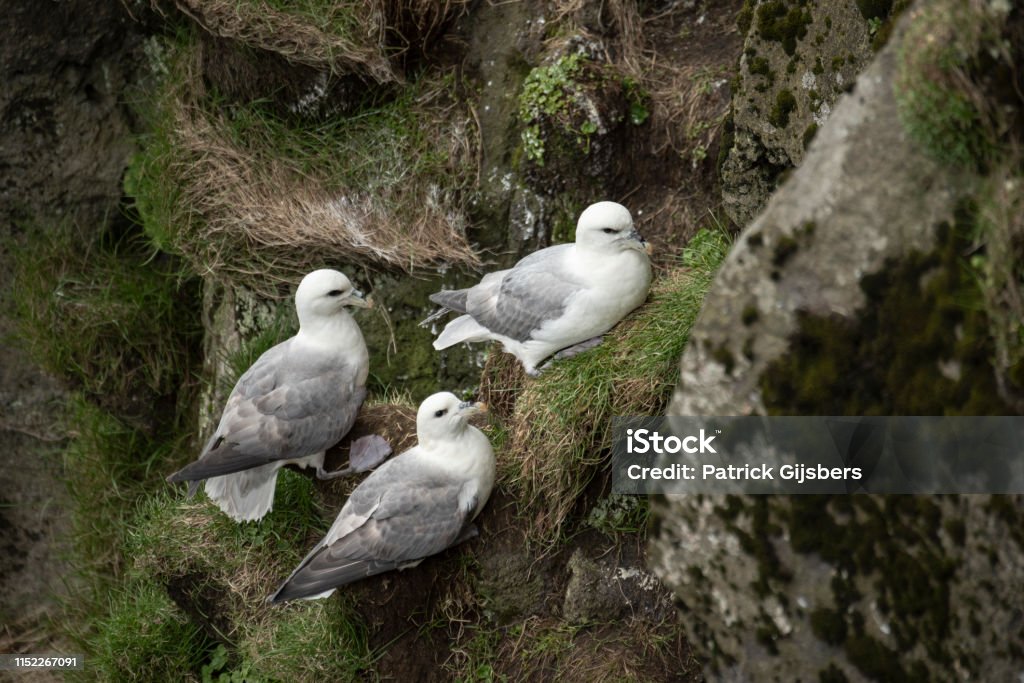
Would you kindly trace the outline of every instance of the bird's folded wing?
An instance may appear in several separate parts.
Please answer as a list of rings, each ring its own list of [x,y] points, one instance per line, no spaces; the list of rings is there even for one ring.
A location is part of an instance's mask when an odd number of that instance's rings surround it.
[[[492,332],[520,341],[529,341],[532,333],[548,321],[559,318],[565,309],[569,299],[584,287],[583,282],[562,265],[571,245],[560,245],[536,252],[525,258],[499,279],[485,280],[470,290],[467,299],[467,313],[481,325]]]
[[[459,505],[460,494],[465,482],[416,471],[416,463],[404,468],[399,460],[392,460],[380,469],[370,478],[357,488],[323,541],[314,548],[271,599],[278,600],[317,595],[337,586],[403,566],[439,552],[452,545],[471,521],[473,508]],[[385,466],[399,464],[385,470]]]
[[[355,386],[355,369],[348,365],[294,357],[280,351],[286,345],[280,345],[265,354],[240,378],[228,400],[217,431],[198,460],[171,476],[170,481],[197,480],[236,472],[276,461],[302,457],[324,450],[338,441],[351,426],[366,393],[365,387]]]

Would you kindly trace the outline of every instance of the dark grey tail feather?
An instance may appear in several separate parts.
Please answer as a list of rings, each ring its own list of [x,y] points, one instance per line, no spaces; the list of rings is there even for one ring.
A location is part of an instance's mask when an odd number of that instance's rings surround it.
[[[464,289],[460,290],[445,290],[429,295],[429,300],[442,307],[421,322],[419,326],[426,326],[435,321],[442,318],[450,312],[455,312],[463,314],[467,313],[467,301],[469,289]]]
[[[460,313],[466,313],[469,289],[462,289],[460,290],[445,290],[432,294],[428,297],[432,302],[451,310]]]
[[[187,495],[187,499],[191,499],[197,492],[201,484],[201,480],[194,480],[189,482]]]
[[[183,468],[167,477],[167,481],[171,483],[186,481],[197,481],[251,469],[272,462],[273,458],[266,456],[250,456],[236,452],[222,451],[210,457],[206,457],[192,462]]]
[[[350,583],[398,568],[397,562],[389,561],[363,560],[352,560],[347,562],[324,569],[313,570],[307,567],[301,567],[278,588],[267,600],[267,604],[275,604],[290,600],[306,598],[320,594],[332,589],[336,589]]]

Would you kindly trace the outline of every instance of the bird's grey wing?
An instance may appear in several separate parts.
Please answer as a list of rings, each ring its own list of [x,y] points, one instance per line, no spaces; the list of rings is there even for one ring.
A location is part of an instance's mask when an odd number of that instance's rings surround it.
[[[534,253],[520,261],[513,269],[504,272],[503,277],[490,281],[486,279],[469,291],[467,299],[467,312],[478,323],[492,332],[520,341],[528,341],[534,332],[546,322],[561,317],[570,298],[585,286],[582,282],[562,266],[566,252],[573,245],[558,245]]]
[[[355,385],[355,367],[338,363],[335,357],[298,356],[286,342],[269,350],[240,378],[228,400],[216,433],[197,460],[169,477],[169,481],[199,480],[245,470],[275,461],[303,457],[326,449],[341,439],[353,423],[366,394],[365,387]]]
[[[356,580],[401,567],[439,552],[454,544],[471,520],[476,501],[460,506],[459,499],[464,482],[450,479],[426,471],[414,461],[396,459],[386,463],[357,488],[327,535],[310,553],[270,600],[276,601],[313,596]]]

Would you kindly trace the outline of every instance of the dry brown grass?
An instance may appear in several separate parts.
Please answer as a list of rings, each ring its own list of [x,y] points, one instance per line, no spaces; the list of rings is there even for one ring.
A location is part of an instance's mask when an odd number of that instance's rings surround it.
[[[610,0],[606,5],[607,18],[614,30],[612,40],[605,40],[605,61],[613,65],[625,76],[633,80],[646,95],[650,116],[650,153],[658,155],[668,147],[685,159],[694,159],[695,150],[702,149],[706,152],[721,133],[729,107],[729,98],[717,95],[714,81],[722,76],[715,71],[717,56],[709,55],[703,60],[668,58],[651,44],[652,26],[664,20],[667,14],[686,11],[681,7],[672,7],[662,13],[642,18],[635,0]],[[577,16],[588,7],[585,0],[560,0],[556,3],[558,19],[566,21],[574,33],[588,35]]]
[[[398,2],[394,0],[346,0],[333,2],[265,0],[176,0],[177,6],[211,34],[280,55],[293,62],[337,72],[351,72],[364,75],[379,83],[403,82],[404,78],[394,59],[413,43],[423,47],[456,12],[463,9],[468,0]]]
[[[135,190],[147,229],[163,247],[185,254],[197,272],[225,275],[266,295],[277,295],[275,283],[292,282],[314,267],[338,261],[353,262],[372,267],[389,266],[409,271],[428,264],[452,263],[478,265],[478,258],[466,239],[467,222],[463,208],[464,191],[475,176],[477,139],[470,115],[450,98],[451,78],[445,76],[417,84],[405,98],[349,120],[341,119],[322,124],[299,124],[283,121],[256,105],[229,107],[212,105],[198,72],[197,51],[189,45],[175,65],[159,108],[157,131],[143,161],[136,168]]]

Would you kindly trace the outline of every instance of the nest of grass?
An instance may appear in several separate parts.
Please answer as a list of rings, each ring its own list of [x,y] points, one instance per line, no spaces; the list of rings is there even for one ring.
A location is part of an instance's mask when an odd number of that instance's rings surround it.
[[[161,247],[184,255],[200,274],[217,273],[267,296],[279,296],[276,284],[296,281],[312,268],[340,261],[399,268],[409,272],[427,264],[455,263],[476,266],[480,261],[466,239],[464,195],[476,176],[476,134],[471,115],[452,99],[453,76],[425,77],[390,102],[365,108],[356,115],[316,124],[283,119],[258,103],[222,107],[202,85],[194,43],[181,44],[165,79],[165,87],[149,114],[152,132],[129,172],[125,189],[134,196],[146,230]]]
[[[178,7],[211,34],[283,56],[289,61],[335,72],[348,72],[366,76],[381,84],[403,82],[404,78],[392,60],[412,46],[424,47],[454,15],[466,5],[467,0],[396,2],[392,0],[345,0],[341,1],[303,0],[289,2],[285,0],[175,0]]]
[[[697,234],[684,252],[683,265],[655,281],[648,302],[605,336],[604,344],[577,357],[554,363],[538,380],[525,379],[517,360],[507,353],[491,353],[487,361],[481,386],[481,397],[506,417],[507,438],[498,453],[500,479],[515,489],[529,524],[529,537],[547,545],[557,543],[581,495],[608,458],[611,441],[611,425],[613,416],[657,415],[663,412],[678,378],[678,362],[715,271],[728,249],[728,240],[724,234],[705,230]],[[513,405],[505,389],[519,386]]]

